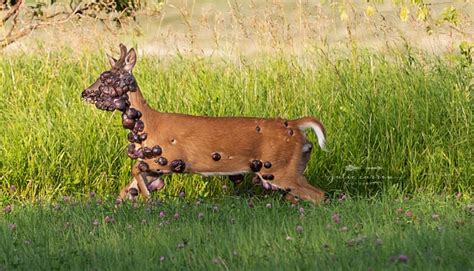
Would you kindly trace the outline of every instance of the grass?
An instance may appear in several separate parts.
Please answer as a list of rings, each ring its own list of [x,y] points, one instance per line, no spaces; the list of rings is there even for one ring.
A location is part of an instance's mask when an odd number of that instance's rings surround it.
[[[100,111],[81,102],[80,93],[107,68],[105,56],[87,53],[76,56],[67,51],[36,55],[0,56],[0,195],[0,269],[67,269],[75,270],[142,269],[249,270],[262,269],[291,270],[389,269],[452,270],[472,270],[474,266],[472,259],[474,223],[472,201],[472,71],[460,55],[449,59],[411,51],[382,53],[326,51],[315,50],[298,57],[282,54],[251,59],[243,57],[234,63],[224,59],[179,56],[166,59],[140,57],[134,74],[149,103],[158,110],[212,116],[249,116],[294,118],[309,115],[319,117],[327,128],[329,153],[315,150],[305,173],[310,182],[335,195],[343,193],[354,196],[317,206],[303,205],[293,207],[269,194],[256,198],[247,197],[255,192],[248,181],[235,190],[226,178],[205,178],[189,175],[174,175],[167,178],[167,187],[146,204],[127,202],[120,208],[113,207],[113,198],[122,186],[129,181],[131,162],[126,155],[126,131],[121,127],[119,114]],[[185,191],[186,200],[175,197]],[[197,204],[195,198],[206,198]],[[95,196],[87,198],[91,190]]]
[[[375,199],[335,201],[319,206],[291,206],[271,198],[254,199],[250,209],[246,198],[225,198],[198,202],[178,200],[166,203],[153,202],[146,205],[128,202],[120,208],[113,208],[113,201],[96,198],[76,201],[70,197],[51,204],[31,203],[14,205],[11,212],[3,212],[0,219],[0,270],[29,270],[33,267],[40,270],[128,270],[135,268],[146,270],[380,270],[473,270],[472,250],[474,246],[474,208],[466,200],[440,197],[401,199],[382,197]]]
[[[395,191],[399,194],[472,192],[472,137],[469,132],[472,121],[472,73],[463,61],[449,60],[411,51],[406,52],[372,53],[361,51],[351,53],[314,50],[299,58],[283,55],[265,56],[255,59],[242,58],[237,62],[214,58],[179,57],[162,60],[150,57],[140,57],[134,72],[140,86],[150,104],[158,110],[212,116],[249,116],[294,118],[309,115],[319,117],[326,126],[329,152],[315,151],[306,172],[309,181],[327,191],[366,195]],[[76,56],[66,50],[48,54],[0,57],[0,115],[0,153],[0,201],[58,198],[62,195],[87,195],[91,190],[101,195],[115,194],[129,179],[130,161],[125,155],[126,131],[121,127],[119,114],[103,112],[83,103],[80,98],[81,91],[94,81],[102,71],[108,69],[105,56],[86,53]],[[202,197],[228,194],[222,188],[224,178],[206,178],[186,175],[173,177],[162,197],[173,196],[185,190],[189,197]],[[14,194],[8,192],[12,184],[17,188]]]

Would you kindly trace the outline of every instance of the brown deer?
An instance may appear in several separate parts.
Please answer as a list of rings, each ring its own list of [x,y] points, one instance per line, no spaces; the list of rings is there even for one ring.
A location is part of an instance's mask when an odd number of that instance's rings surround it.
[[[226,175],[235,183],[242,181],[244,174],[250,173],[254,174],[254,182],[262,185],[265,189],[282,191],[287,199],[293,202],[302,199],[318,203],[324,198],[324,192],[309,184],[303,174],[311,153],[312,145],[305,137],[303,130],[311,127],[316,133],[319,145],[324,149],[325,133],[323,125],[316,118],[308,117],[292,120],[243,117],[210,117],[161,112],[157,112],[148,105],[141,92],[132,73],[137,57],[134,49],[128,49],[120,43],[121,57],[117,60],[108,56],[112,68],[100,75],[99,79],[82,93],[82,97],[87,101],[95,104],[97,108],[110,111],[118,110],[122,112],[122,126],[131,130],[127,137],[129,141],[128,152],[130,158],[138,160],[132,170],[132,181],[120,192],[119,200],[137,196],[139,192],[143,197],[148,198],[151,191],[158,190],[164,187],[163,174],[176,173],[197,173],[205,176]]]

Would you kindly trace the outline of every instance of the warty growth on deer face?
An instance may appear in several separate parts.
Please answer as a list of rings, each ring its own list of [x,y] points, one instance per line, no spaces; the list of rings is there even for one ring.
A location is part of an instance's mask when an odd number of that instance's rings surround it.
[[[204,176],[227,175],[236,183],[240,182],[245,174],[253,174],[255,183],[262,185],[265,189],[282,191],[286,198],[293,201],[303,199],[318,203],[324,198],[324,192],[308,183],[303,174],[312,150],[312,144],[306,139],[303,130],[311,127],[316,133],[319,145],[324,149],[325,133],[323,125],[316,118],[308,117],[292,120],[277,118],[229,117],[208,117],[156,111],[149,106],[144,98],[132,73],[137,57],[134,48],[129,50],[120,44],[121,55],[118,60],[109,56],[109,61],[112,67],[109,71],[102,73],[97,81],[83,92],[82,96],[87,102],[94,103],[97,108],[110,111],[118,110],[122,112],[122,126],[130,131],[127,137],[130,142],[127,151],[130,158],[138,160],[132,169],[132,181],[120,192],[119,199],[137,196],[139,192],[144,197],[149,197],[150,191],[162,189],[165,184],[161,175],[172,173],[196,173]]]

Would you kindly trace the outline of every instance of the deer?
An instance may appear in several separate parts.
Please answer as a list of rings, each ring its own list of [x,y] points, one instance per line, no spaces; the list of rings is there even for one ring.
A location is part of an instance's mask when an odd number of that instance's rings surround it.
[[[91,103],[101,110],[122,112],[122,126],[130,131],[127,136],[129,143],[127,153],[130,158],[136,160],[131,170],[132,180],[120,191],[117,201],[136,198],[140,194],[145,199],[150,198],[150,193],[164,188],[165,183],[162,177],[167,174],[184,173],[199,174],[203,176],[228,176],[236,184],[243,182],[245,174],[253,174],[253,182],[267,190],[280,191],[285,199],[295,203],[301,200],[309,201],[318,204],[325,198],[325,192],[311,185],[303,174],[309,160],[313,147],[312,143],[307,140],[304,129],[311,128],[315,132],[319,146],[325,151],[326,135],[324,125],[315,117],[306,117],[290,120],[279,118],[197,116],[178,113],[159,112],[150,107],[144,97],[132,72],[137,60],[137,54],[134,48],[128,50],[125,45],[120,44],[120,56],[118,60],[107,54],[111,69],[102,73],[94,83],[83,91],[81,96],[86,102]]]

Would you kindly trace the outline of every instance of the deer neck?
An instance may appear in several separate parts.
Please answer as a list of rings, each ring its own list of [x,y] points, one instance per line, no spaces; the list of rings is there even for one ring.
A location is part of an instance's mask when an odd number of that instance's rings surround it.
[[[138,87],[137,90],[132,92],[128,93],[130,103],[130,107],[131,107],[139,111],[144,115],[148,112],[153,110],[152,109],[148,104],[142,94],[140,89]]]

